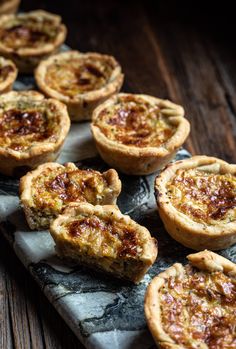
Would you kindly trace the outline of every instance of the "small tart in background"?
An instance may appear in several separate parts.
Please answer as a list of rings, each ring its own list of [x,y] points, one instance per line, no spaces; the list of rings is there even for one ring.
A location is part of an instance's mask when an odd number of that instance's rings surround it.
[[[59,154],[70,127],[70,121],[65,104],[53,99],[45,99],[43,95],[34,91],[17,92],[13,91],[0,96],[0,172],[7,175],[16,176],[20,175],[37,166],[42,163],[55,160]]]
[[[48,96],[58,99],[67,105],[70,117],[74,121],[88,120],[91,119],[93,110],[101,103],[119,91],[123,83],[124,75],[122,74],[121,67],[114,57],[97,53],[83,53],[76,51],[67,51],[69,52],[60,53],[49,58],[41,62],[35,72],[35,79],[40,90]]]
[[[92,131],[97,148],[102,158],[111,166],[126,174],[137,175],[141,175],[150,174],[158,170],[168,163],[175,155],[180,146],[184,143],[189,133],[190,127],[189,123],[184,117],[184,111],[182,107],[169,101],[145,95],[138,95],[121,93],[114,96],[95,109],[93,114]]]
[[[63,214],[53,221],[50,227],[50,232],[56,244],[56,252],[61,258],[91,267],[113,275],[117,277],[129,280],[135,283],[139,283],[147,271],[154,262],[157,256],[157,251],[156,242],[145,227],[139,225],[128,216],[121,213],[117,206],[108,205],[106,206],[94,206],[87,203],[84,204],[70,205]]]
[[[99,204],[103,205],[108,204],[115,204],[118,196],[121,190],[121,184],[117,172],[111,169],[103,173],[93,170],[83,170],[78,168],[72,163],[68,163],[64,166],[56,163],[47,163],[40,166],[35,170],[28,173],[20,179],[20,197],[26,217],[28,223],[31,229],[37,229],[39,230],[48,228],[52,220],[56,218],[70,202],[88,202],[94,205]]]
[[[236,322],[236,265],[225,258],[215,253],[206,250],[204,251],[187,256],[190,263],[185,266],[181,264],[177,263],[160,274],[153,279],[147,289],[145,299],[145,314],[149,328],[158,347],[162,349],[218,349],[235,348],[236,342],[235,326]]]
[[[0,15],[7,14],[11,14],[17,12],[20,2],[20,0],[0,0]]]
[[[59,47],[65,40],[67,31],[65,25],[61,23],[61,17],[42,10],[38,10],[30,12],[13,15],[3,15],[0,19],[0,55],[4,56],[13,60],[21,73],[31,73],[41,60],[46,58],[57,51]]]
[[[18,73],[17,69],[15,65],[12,61],[0,56],[0,94],[8,92],[11,90],[14,83],[17,77],[17,73]]]
[[[198,250],[208,249],[215,250],[224,249],[236,243],[236,165],[231,165],[222,160],[213,157],[201,156],[195,156],[189,159],[178,161],[170,165],[156,178],[155,185],[156,198],[159,214],[167,231],[175,240],[188,247]]]

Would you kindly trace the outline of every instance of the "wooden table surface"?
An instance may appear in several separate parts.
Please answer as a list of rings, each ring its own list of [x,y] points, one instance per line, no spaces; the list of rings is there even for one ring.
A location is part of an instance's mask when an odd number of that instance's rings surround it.
[[[191,123],[191,133],[186,143],[187,149],[193,154],[204,154],[217,156],[230,162],[236,162],[235,140],[236,128],[236,53],[233,34],[233,24],[230,19],[230,9],[219,8],[206,10],[204,2],[160,1],[94,1],[90,0],[78,1],[72,0],[52,1],[22,0],[21,10],[42,8],[62,15],[68,28],[67,42],[72,48],[84,51],[96,51],[114,55],[122,65],[125,75],[124,91],[148,94],[172,100],[183,105],[187,116]],[[50,304],[4,240],[0,236],[0,349],[20,348],[18,349],[43,348],[83,348],[75,336]],[[227,24],[222,20],[228,18]]]

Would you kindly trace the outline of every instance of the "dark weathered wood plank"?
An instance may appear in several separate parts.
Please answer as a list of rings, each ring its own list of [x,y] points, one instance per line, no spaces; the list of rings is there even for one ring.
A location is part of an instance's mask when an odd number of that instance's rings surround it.
[[[28,272],[23,266],[3,237],[0,235],[0,349],[13,348],[46,349],[53,348],[57,349],[78,348],[84,348],[45,297]]]

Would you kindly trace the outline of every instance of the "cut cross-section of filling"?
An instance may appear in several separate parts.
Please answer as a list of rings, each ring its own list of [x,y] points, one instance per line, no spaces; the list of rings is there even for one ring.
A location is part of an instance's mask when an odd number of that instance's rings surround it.
[[[38,21],[35,16],[34,18],[31,17],[19,16],[11,19],[5,25],[0,28],[0,39],[1,43],[8,47],[12,49],[41,47],[41,45],[45,45],[45,43],[49,43],[53,41],[57,35],[60,28],[54,24],[56,23],[50,21],[50,19],[41,17]]]
[[[167,185],[167,192],[173,206],[179,211],[188,216],[194,221],[213,225],[220,221],[233,222],[236,218],[236,177],[231,174],[218,174],[196,169],[187,169],[189,170],[179,169],[171,180]]]
[[[68,260],[85,265],[113,274],[118,277],[127,279],[138,283],[155,260],[157,255],[155,239],[151,238],[150,234],[147,229],[139,225],[129,217],[121,214],[117,207],[113,206],[93,206],[87,203],[85,204],[72,204],[50,225],[50,232],[56,243],[56,250],[59,256]]]
[[[217,349],[236,348],[236,334],[235,330],[236,318],[236,281],[223,273],[218,271],[210,273],[209,272],[199,271],[188,264],[184,270],[184,274],[180,276],[170,277],[160,290],[161,323],[165,331],[176,343],[189,349],[204,348]]]
[[[0,104],[0,147],[2,147],[19,151],[27,151],[34,143],[48,141],[53,143],[57,141],[58,121],[58,115],[53,104],[41,102],[37,104],[28,102],[22,100],[16,103],[12,102],[7,104]]]
[[[74,58],[59,60],[54,64],[48,66],[45,81],[49,87],[55,90],[66,96],[73,97],[79,94],[83,94],[92,91],[97,90],[105,86],[109,80],[112,73],[114,67],[109,61],[104,58],[84,57],[82,55],[78,59]]]
[[[125,225],[124,223],[100,218],[96,216],[82,217],[77,216],[76,219],[65,223],[64,225],[66,233],[71,238],[76,239],[82,251],[85,250],[88,255],[92,255],[97,254],[102,257],[103,256],[115,258],[135,258],[141,255],[142,251],[138,237],[134,229]]]
[[[162,145],[172,137],[176,130],[176,125],[173,125],[162,113],[158,105],[145,101],[141,98],[129,96],[123,96],[118,99],[116,103],[103,109],[94,121],[94,125],[98,127],[103,134],[109,139],[128,146],[143,147],[158,147]]]

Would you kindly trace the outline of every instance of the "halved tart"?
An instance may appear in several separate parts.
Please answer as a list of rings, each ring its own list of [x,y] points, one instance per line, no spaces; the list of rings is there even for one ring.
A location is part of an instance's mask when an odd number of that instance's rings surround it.
[[[155,184],[155,188],[157,204],[160,216],[168,233],[176,240],[186,246],[198,250],[208,249],[215,250],[226,248],[232,245],[236,242],[236,165],[231,165],[222,160],[213,157],[201,156],[195,156],[190,159],[179,161],[169,165],[156,179]]]
[[[65,26],[61,22],[61,17],[42,10],[32,11],[33,12],[5,15],[1,16],[0,21],[0,54],[13,60],[20,72],[27,73],[31,73],[41,60],[46,58],[57,51],[59,47],[65,40],[67,31]]]
[[[7,14],[15,13],[18,9],[20,2],[20,0],[0,0],[0,15]]]
[[[108,205],[106,206],[94,206],[86,203],[84,204],[70,205],[63,214],[53,221],[50,227],[50,232],[56,244],[56,252],[60,257],[70,261],[88,266],[111,274],[117,277],[133,281],[135,283],[139,283],[147,271],[154,262],[157,256],[157,251],[156,242],[145,227],[139,225],[128,216],[121,213],[117,206]]]
[[[97,53],[83,53],[76,51],[67,51],[69,52],[59,53],[40,63],[35,73],[36,82],[41,91],[50,97],[56,98],[67,105],[70,116],[73,121],[78,121],[91,119],[93,110],[101,103],[120,90],[123,82],[124,76],[121,71],[121,67],[114,57]]]
[[[34,91],[14,92],[12,91],[0,96],[0,172],[7,175],[19,175],[45,162],[52,161],[56,159],[64,142],[70,127],[70,121],[65,104],[53,99],[45,99],[43,95]]]
[[[102,158],[111,166],[127,174],[138,175],[150,174],[158,170],[168,163],[175,155],[180,146],[183,144],[189,134],[190,128],[189,122],[184,117],[184,111],[182,107],[167,100],[162,100],[151,96],[120,93],[102,104],[93,112],[92,131],[96,144],[98,150]]]
[[[236,334],[235,330],[236,320],[236,265],[225,258],[215,253],[206,250],[201,252],[187,256],[190,263],[184,266],[181,264],[177,263],[160,274],[153,279],[148,287],[145,298],[145,313],[148,325],[151,332],[158,347],[164,349],[232,349],[236,347]]]
[[[78,168],[72,163],[68,163],[63,166],[57,163],[47,163],[40,166],[35,170],[28,173],[20,179],[20,198],[25,212],[26,218],[31,229],[43,229],[48,228],[52,220],[56,218],[70,202],[88,202],[94,205],[99,204],[115,204],[118,196],[121,190],[121,184],[117,172],[111,169],[103,173],[93,170],[83,170]]]
[[[0,94],[8,92],[12,89],[12,87],[16,79],[17,75],[17,69],[15,65],[12,61],[0,56]]]

